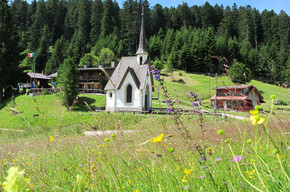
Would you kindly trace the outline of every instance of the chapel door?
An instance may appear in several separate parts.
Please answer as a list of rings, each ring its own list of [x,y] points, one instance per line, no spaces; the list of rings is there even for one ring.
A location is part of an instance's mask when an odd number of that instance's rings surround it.
[[[148,94],[145,94],[145,109],[143,110],[148,111]]]

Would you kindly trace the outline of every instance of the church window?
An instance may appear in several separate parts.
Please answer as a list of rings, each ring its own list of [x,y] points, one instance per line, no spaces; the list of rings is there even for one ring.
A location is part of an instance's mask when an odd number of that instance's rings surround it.
[[[132,101],[132,86],[129,84],[127,87],[126,94],[127,92],[126,97],[126,101],[127,103],[131,103]]]
[[[142,65],[143,59],[142,55],[139,59],[140,59],[140,65]]]
[[[110,92],[109,95],[110,98],[112,98],[112,92]]]

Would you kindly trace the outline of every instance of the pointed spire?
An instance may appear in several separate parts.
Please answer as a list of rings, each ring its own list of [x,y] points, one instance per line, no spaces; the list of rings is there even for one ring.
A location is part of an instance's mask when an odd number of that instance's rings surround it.
[[[148,56],[148,52],[146,46],[145,36],[144,21],[144,5],[142,5],[142,12],[141,16],[142,16],[141,28],[140,32],[139,45],[138,49],[136,53],[136,55],[141,54],[147,54]]]

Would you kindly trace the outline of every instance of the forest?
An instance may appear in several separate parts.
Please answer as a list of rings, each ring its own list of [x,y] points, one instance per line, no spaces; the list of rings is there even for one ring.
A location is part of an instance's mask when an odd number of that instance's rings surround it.
[[[17,50],[20,54],[19,61],[14,67],[24,70],[33,71],[34,59],[36,72],[43,72],[49,74],[56,72],[67,58],[76,66],[84,66],[93,67],[101,64],[106,66],[106,57],[113,58],[117,61],[123,56],[135,55],[138,43],[141,19],[141,4],[144,5],[144,18],[146,34],[147,47],[150,54],[152,63],[159,68],[172,69],[180,69],[194,73],[224,73],[225,65],[230,67],[236,62],[242,63],[249,69],[251,78],[271,83],[286,83],[290,81],[290,61],[289,57],[290,23],[289,16],[283,11],[276,13],[272,11],[264,10],[260,11],[250,6],[242,7],[217,5],[211,5],[207,2],[201,6],[194,5],[190,8],[185,2],[177,7],[163,7],[159,4],[152,5],[147,0],[143,1],[125,0],[121,6],[114,0],[46,0],[34,1],[30,4],[23,0],[17,0],[11,1],[1,0],[1,4],[8,2],[8,8],[10,12],[9,22],[14,28],[15,33],[9,32],[10,36],[15,36],[14,40],[18,39]],[[26,54],[35,52],[35,59],[28,58]]]

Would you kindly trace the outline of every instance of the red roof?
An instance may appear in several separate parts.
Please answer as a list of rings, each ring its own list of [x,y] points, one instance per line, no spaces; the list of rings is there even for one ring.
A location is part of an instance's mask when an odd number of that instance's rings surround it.
[[[247,96],[219,96],[218,95],[217,100],[246,100],[247,98]],[[211,99],[211,100],[215,100],[216,99],[216,95],[214,95]]]

